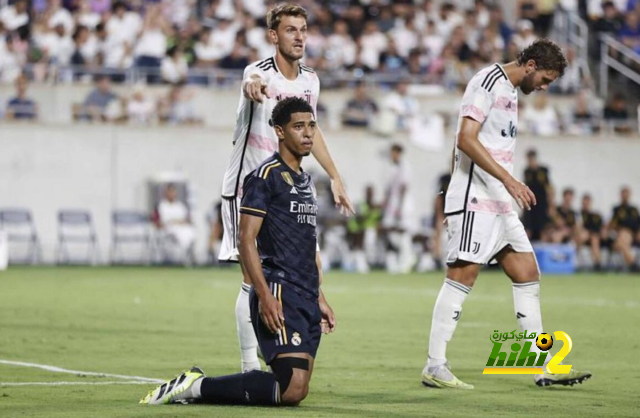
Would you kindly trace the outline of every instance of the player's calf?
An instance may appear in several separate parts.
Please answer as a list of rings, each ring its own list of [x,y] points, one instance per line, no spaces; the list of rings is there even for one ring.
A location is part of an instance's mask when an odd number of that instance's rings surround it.
[[[281,396],[281,404],[291,406],[295,406],[305,399],[309,391],[310,369],[310,363],[308,358],[304,358],[287,356],[279,356],[271,362],[270,366],[279,384]]]

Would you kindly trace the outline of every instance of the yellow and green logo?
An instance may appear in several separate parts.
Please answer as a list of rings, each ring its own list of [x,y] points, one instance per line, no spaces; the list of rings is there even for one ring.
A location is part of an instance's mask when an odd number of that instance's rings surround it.
[[[546,365],[546,372],[554,374],[567,374],[571,369],[571,365],[560,364],[572,349],[572,341],[568,334],[562,331],[554,331],[555,340],[563,342],[562,349],[547,362],[548,352],[554,344],[554,339],[551,334],[542,332],[538,335],[534,332],[527,335],[527,331],[516,334],[516,331],[502,333],[496,330],[490,337],[493,347],[485,368],[482,374],[542,374]],[[502,351],[502,346],[509,340],[517,340],[510,345],[511,352]],[[530,351],[534,343],[540,351],[539,355],[537,350]],[[524,340],[523,344],[519,343]]]

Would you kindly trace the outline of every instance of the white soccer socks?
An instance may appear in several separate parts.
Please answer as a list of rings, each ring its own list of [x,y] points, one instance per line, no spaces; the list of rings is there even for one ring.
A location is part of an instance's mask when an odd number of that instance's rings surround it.
[[[525,331],[529,334],[534,331],[538,335],[543,332],[541,315],[540,300],[540,281],[525,283],[513,283],[513,293],[515,313],[521,331]],[[539,356],[540,352],[534,341],[530,350],[536,351]]]
[[[235,309],[237,328],[237,332],[240,345],[242,370],[245,373],[254,370],[260,370],[261,366],[258,357],[258,342],[251,322],[249,300],[250,285],[243,283],[237,299]]]
[[[429,352],[428,367],[433,367],[446,363],[446,350],[447,344],[452,338],[462,311],[462,305],[470,292],[471,288],[449,279],[446,279],[440,291],[433,310],[432,323],[429,342]]]

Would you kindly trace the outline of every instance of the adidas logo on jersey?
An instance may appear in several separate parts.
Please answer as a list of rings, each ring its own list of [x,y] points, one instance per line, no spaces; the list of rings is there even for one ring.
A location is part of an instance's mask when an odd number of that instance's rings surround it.
[[[293,188],[291,189],[290,194],[295,194],[297,195],[298,193],[295,187],[291,187]]]

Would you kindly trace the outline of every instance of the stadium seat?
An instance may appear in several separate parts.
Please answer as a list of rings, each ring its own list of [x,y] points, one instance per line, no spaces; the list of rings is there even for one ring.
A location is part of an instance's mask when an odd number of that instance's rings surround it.
[[[97,264],[99,255],[97,236],[93,223],[91,213],[85,210],[70,209],[72,210],[60,210],[58,213],[58,249],[56,259],[57,264]],[[76,244],[85,245],[87,251],[85,258],[72,258],[70,251],[71,247],[70,244]]]
[[[114,210],[112,213],[112,243],[110,256],[111,264],[149,264],[151,257],[151,237],[149,231],[149,216],[145,213],[136,211],[124,210]],[[123,247],[131,247],[131,244],[137,244],[141,247],[138,258],[127,257],[130,251],[123,252]]]
[[[11,263],[26,264],[38,264],[41,260],[41,247],[39,239],[31,213],[28,209],[20,208],[4,208],[0,210],[0,229],[4,230],[7,234],[9,245],[17,243],[26,244],[27,248],[26,254],[24,258],[14,259],[9,258]]]

